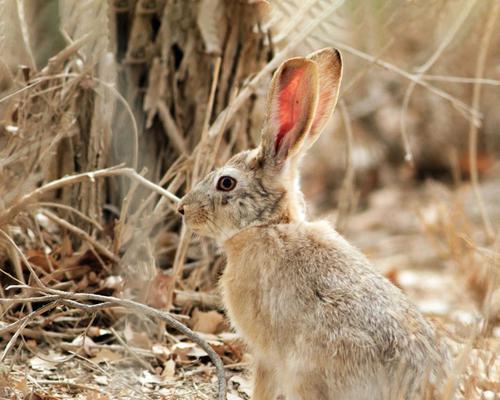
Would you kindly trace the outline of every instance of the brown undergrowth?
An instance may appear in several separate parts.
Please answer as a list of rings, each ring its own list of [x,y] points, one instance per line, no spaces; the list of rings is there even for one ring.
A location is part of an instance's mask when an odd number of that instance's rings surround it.
[[[444,388],[445,398],[492,399],[500,396],[499,377],[499,194],[498,73],[495,69],[500,41],[496,24],[497,2],[464,0],[460,7],[448,0],[435,0],[424,6],[393,1],[287,1],[269,8],[266,1],[207,1],[198,1],[196,7],[177,1],[26,1],[0,0],[0,141],[0,358],[0,398],[27,399],[225,398],[221,375],[227,377],[228,399],[248,398],[251,390],[247,370],[252,358],[226,321],[216,285],[225,260],[214,243],[185,229],[174,211],[176,199],[213,167],[257,141],[264,107],[262,91],[273,70],[284,58],[328,45],[342,49],[347,66],[339,112],[304,165],[303,184],[313,215],[325,215],[431,318],[442,328],[455,356],[454,372]]]

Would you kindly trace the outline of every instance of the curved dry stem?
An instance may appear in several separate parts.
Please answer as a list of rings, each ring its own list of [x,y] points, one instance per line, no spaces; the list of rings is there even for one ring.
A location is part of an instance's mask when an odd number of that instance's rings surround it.
[[[493,79],[487,78],[480,78],[456,76],[426,74],[425,74],[420,77],[425,80],[447,82],[453,83],[474,84],[487,85],[496,86],[500,86],[500,80]]]
[[[138,162],[139,142],[139,130],[135,116],[130,106],[127,101],[119,91],[112,85],[96,77],[91,77],[92,81],[96,82],[112,92],[116,97],[123,106],[124,106],[127,113],[130,117],[132,123],[134,144],[134,148],[132,162],[132,168],[137,169]],[[82,76],[82,74],[72,73],[64,73],[39,77],[32,80],[30,84],[7,95],[0,99],[0,103],[1,103],[26,91],[43,82],[55,79],[68,78],[72,77],[74,78],[78,78]],[[91,36],[85,36],[81,38],[83,40],[81,44],[79,40],[79,46]]]
[[[25,49],[28,55],[29,60],[33,69],[36,70],[36,63],[34,55],[32,49],[30,41],[30,34],[27,21],[26,20],[26,14],[24,6],[24,2],[21,0],[17,0],[16,4],[17,6],[17,12],[20,24],[21,31]]]
[[[355,200],[354,191],[354,182],[355,174],[353,162],[353,134],[351,121],[347,107],[344,100],[339,100],[339,106],[341,113],[346,134],[346,170],[339,195],[338,208],[338,216],[336,222],[336,229],[342,230],[344,227],[349,214],[353,209]]]
[[[477,0],[471,2],[467,2],[467,5],[462,10],[456,21],[447,33],[444,39],[440,43],[438,47],[425,64],[417,68],[416,76],[418,80],[417,80],[411,81],[405,93],[401,114],[400,123],[402,138],[405,150],[405,160],[413,165],[414,159],[410,144],[409,138],[406,126],[406,117],[411,97],[413,93],[418,81],[422,79],[423,74],[431,68],[433,64],[437,61],[447,47],[453,40],[461,27],[471,12]]]
[[[490,242],[494,240],[495,234],[492,224],[487,213],[479,186],[478,170],[477,165],[477,155],[478,127],[471,123],[469,131],[469,158],[470,176],[471,182],[481,216],[487,238]],[[500,1],[493,1],[492,8],[485,25],[479,48],[478,58],[476,64],[475,75],[476,79],[480,78],[484,73],[487,55],[490,44],[495,22],[500,12]],[[472,106],[478,109],[481,95],[481,86],[476,82],[473,89]]]
[[[96,221],[75,208],[67,205],[53,202],[39,202],[38,201],[37,206],[55,208],[57,208],[65,210],[75,214],[83,220],[88,223],[94,226],[97,230],[102,231],[103,227]]]
[[[218,116],[208,131],[208,137],[212,138],[222,133],[224,125],[231,122],[236,113],[243,105],[246,101],[254,92],[258,84],[263,77],[267,76],[278,67],[281,62],[285,60],[289,53],[303,41],[316,27],[322,23],[336,10],[344,3],[344,0],[335,0],[321,16],[307,24],[305,28],[294,37],[282,50],[278,52],[268,64],[261,70],[250,81],[239,93],[236,97]],[[303,18],[300,14],[297,18]]]
[[[47,210],[43,210],[42,212],[46,217],[70,232],[79,237],[86,242],[97,251],[104,256],[116,263],[119,262],[119,257],[109,250],[104,246],[83,230],[77,227]]]
[[[179,198],[172,193],[159,186],[143,177],[132,169],[119,166],[116,166],[107,168],[64,177],[50,182],[23,196],[0,214],[0,227],[6,224],[26,207],[35,202],[42,196],[51,191],[56,190],[65,186],[85,181],[94,182],[95,178],[115,176],[125,176],[138,182],[142,185],[168,198],[173,202],[178,202]]]
[[[30,313],[24,317],[15,322],[0,330],[0,334],[5,332],[9,332],[16,329],[14,334],[9,341],[3,351],[0,357],[0,362],[4,362],[5,358],[11,349],[15,344],[19,336],[30,321],[34,318],[54,308],[60,303],[56,300]],[[25,287],[26,290],[31,287]]]
[[[47,288],[33,288],[23,285],[16,285],[11,288],[22,288],[27,290],[31,290],[50,295],[53,300],[55,295],[58,298],[46,306],[63,302],[69,305],[86,310],[90,310],[93,312],[100,309],[118,306],[134,310],[140,314],[158,318],[164,321],[170,326],[186,336],[195,343],[197,344],[206,352],[216,368],[218,381],[218,400],[226,400],[226,385],[224,365],[220,357],[204,339],[176,319],[168,313],[128,299],[120,299],[115,297],[84,293],[73,293]],[[96,304],[84,304],[85,301],[97,301],[102,303]]]
[[[448,101],[469,120],[476,125],[479,125],[482,114],[480,111],[471,107],[462,101],[448,93],[432,85],[428,82],[422,79],[417,75],[409,72],[395,65],[366,53],[353,47],[341,42],[335,42],[335,46],[340,49],[346,51],[351,54],[381,67],[397,74],[425,88],[434,94]]]
[[[37,285],[41,287],[45,287],[44,283],[41,281],[36,273],[33,269],[29,261],[21,250],[14,241],[6,232],[1,229],[0,230],[0,235],[4,237],[9,244],[14,248],[19,255],[20,255],[21,259],[28,269],[33,277],[34,280]]]

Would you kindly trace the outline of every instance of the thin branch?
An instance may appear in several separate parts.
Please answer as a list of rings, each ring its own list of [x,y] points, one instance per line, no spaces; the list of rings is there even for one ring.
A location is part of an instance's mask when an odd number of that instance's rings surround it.
[[[178,150],[179,154],[183,155],[187,155],[187,145],[185,139],[170,112],[164,100],[159,100],[157,104],[157,111],[164,128],[164,131],[170,140],[174,147]]]
[[[400,120],[401,134],[405,150],[405,160],[412,164],[414,160],[406,127],[406,117],[411,97],[417,84],[417,80],[419,80],[421,80],[422,76],[439,58],[447,47],[455,37],[460,28],[470,14],[475,5],[477,0],[467,2],[466,7],[463,8],[455,22],[448,31],[444,39],[440,43],[436,50],[427,61],[427,62],[418,68],[416,75],[417,79],[416,81],[411,81],[405,93],[402,107]]]
[[[493,241],[495,235],[493,227],[486,210],[481,192],[479,186],[477,162],[478,127],[470,123],[469,134],[469,158],[470,176],[471,182],[481,216],[484,227],[488,240]],[[478,58],[476,64],[475,77],[480,78],[484,74],[485,66],[488,50],[490,46],[491,38],[496,20],[500,12],[500,1],[494,0],[492,6],[491,12],[489,14],[480,43]],[[479,108],[481,93],[481,86],[477,82],[473,88],[472,107]]]
[[[155,371],[152,366],[141,358],[126,342],[116,331],[112,326],[110,330],[117,340],[132,357],[133,358],[146,369],[150,372],[154,374],[156,372]]]
[[[208,137],[212,138],[222,133],[222,129],[225,123],[230,123],[237,112],[254,92],[259,82],[266,76],[270,75],[272,71],[276,69],[292,50],[296,48],[318,25],[322,23],[335,11],[344,3],[344,0],[335,0],[329,8],[327,12],[324,12],[321,16],[310,23],[301,31],[286,45],[284,49],[277,53],[273,58],[239,93],[236,97],[218,116],[208,131]]]
[[[46,207],[57,208],[61,209],[66,210],[75,214],[85,221],[86,222],[94,226],[97,230],[102,231],[103,227],[96,221],[75,208],[67,205],[53,202],[39,202],[38,201],[37,206]]]
[[[425,74],[420,77],[425,80],[445,82],[455,83],[474,84],[487,85],[496,86],[500,86],[500,80],[493,79],[487,78],[481,78],[453,76],[441,75]]]
[[[28,25],[26,19],[26,15],[23,0],[17,0],[16,4],[17,6],[17,12],[20,24],[23,42],[31,64],[31,68],[36,71],[36,63],[31,46],[30,41],[30,37]]]
[[[66,229],[88,243],[92,247],[93,247],[100,253],[117,264],[119,262],[120,258],[83,230],[70,223],[47,210],[43,210],[42,213],[48,218],[65,229]]]
[[[106,307],[122,307],[130,309],[140,314],[158,318],[166,322],[169,326],[183,334],[199,346],[206,352],[216,368],[218,381],[218,400],[226,400],[226,388],[225,371],[223,363],[220,357],[206,341],[197,334],[176,319],[168,313],[128,299],[120,299],[115,297],[84,293],[73,293],[47,288],[34,288],[24,285],[15,285],[10,288],[22,288],[46,294],[58,296],[58,299],[44,307],[56,305],[60,302],[64,302],[78,308],[94,311]],[[80,302],[97,301],[102,303],[89,305]],[[42,308],[35,312],[39,312]]]
[[[472,108],[462,101],[442,90],[430,84],[416,75],[409,72],[395,65],[381,59],[379,59],[344,43],[335,41],[335,45],[336,47],[358,57],[397,74],[416,83],[449,102],[469,120],[471,120],[474,124],[479,126],[482,118],[482,113],[476,109]]]
[[[48,60],[47,66],[42,69],[41,73],[45,75],[49,74],[55,70],[70,57],[77,52],[92,39],[96,37],[96,32],[88,32],[76,40],[71,42],[70,44]]]
[[[179,198],[173,194],[143,177],[134,170],[130,168],[126,168],[118,166],[102,169],[64,177],[50,182],[21,197],[20,199],[0,214],[0,226],[4,225],[7,223],[26,207],[35,202],[41,197],[49,192],[65,186],[85,181],[94,182],[95,178],[115,176],[126,176],[137,181],[144,186],[168,198],[174,202],[178,202]]]
[[[199,176],[206,172],[207,166],[206,167],[208,157],[202,161],[204,153],[207,149],[207,134],[208,134],[210,118],[212,114],[216,91],[219,79],[219,74],[221,63],[221,57],[217,57],[212,75],[212,79],[208,101],[200,140],[197,148],[192,174],[192,180],[191,185],[194,185],[198,180]]]
[[[181,230],[179,240],[179,244],[176,251],[173,264],[172,271],[172,277],[166,290],[167,291],[166,296],[168,303],[169,308],[172,303],[173,299],[174,291],[177,280],[181,274],[184,266],[188,248],[191,239],[192,233],[191,229],[185,224],[183,224]]]
[[[29,261],[26,257],[22,251],[17,245],[13,239],[4,231],[0,228],[0,233],[15,250],[20,255],[21,259],[28,269],[33,277],[34,280],[37,285],[41,287],[45,287],[44,283],[41,281],[36,273],[33,269]]]
[[[17,339],[29,322],[34,318],[58,306],[59,302],[56,300],[30,313],[24,317],[13,323],[1,329],[0,330],[0,334],[3,334],[5,332],[9,332],[16,329],[14,334],[9,341],[3,351],[0,357],[0,362],[4,361],[11,348],[15,345]],[[34,289],[28,286],[24,286],[24,289]]]
[[[132,123],[134,147],[132,158],[132,168],[137,169],[138,162],[139,142],[139,131],[136,119],[132,109],[125,98],[123,96],[113,85],[98,78],[88,76],[92,81],[101,85],[110,91],[119,101],[124,107],[126,111],[129,115]],[[70,77],[82,79],[83,75],[76,73],[64,73],[48,76],[42,76],[34,79],[26,86],[7,95],[0,99],[0,103],[5,101],[45,81],[61,78],[70,78]],[[85,36],[80,39],[87,38]]]
[[[339,100],[339,106],[343,120],[344,127],[346,132],[346,171],[339,196],[338,209],[338,216],[336,222],[336,226],[340,231],[344,228],[346,220],[353,207],[354,199],[354,186],[355,172],[353,162],[353,138],[352,125],[348,110],[344,100]]]

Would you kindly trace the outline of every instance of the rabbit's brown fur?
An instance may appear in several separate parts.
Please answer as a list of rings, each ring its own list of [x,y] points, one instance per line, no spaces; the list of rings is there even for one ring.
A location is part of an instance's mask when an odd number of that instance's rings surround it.
[[[413,399],[430,373],[435,373],[442,360],[443,352],[432,327],[398,289],[373,269],[367,259],[325,222],[307,222],[304,217],[304,204],[298,185],[297,167],[302,152],[312,145],[333,110],[337,99],[342,67],[340,53],[331,49],[325,49],[308,57],[288,60],[278,70],[273,78],[268,102],[269,112],[260,147],[237,154],[223,167],[211,173],[181,200],[180,207],[187,223],[200,233],[218,238],[227,254],[227,265],[220,283],[228,314],[235,328],[247,342],[256,359],[254,400],[274,400],[280,394],[288,400],[325,400],[329,399],[360,400]],[[229,177],[236,186],[228,190],[220,186],[222,177]]]

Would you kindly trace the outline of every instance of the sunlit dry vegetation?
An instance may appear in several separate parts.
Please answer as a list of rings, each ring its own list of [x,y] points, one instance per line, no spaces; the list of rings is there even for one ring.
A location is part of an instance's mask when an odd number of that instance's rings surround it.
[[[332,46],[342,51],[345,69],[338,108],[323,134],[303,162],[302,184],[311,216],[327,219],[371,259],[376,267],[405,292],[439,328],[454,353],[454,372],[442,386],[445,399],[494,399],[500,396],[499,338],[500,334],[500,3],[496,0],[435,0],[421,1],[377,0],[293,0],[270,2],[263,0],[0,0],[0,399],[96,399],[225,398],[225,374],[229,399],[249,399],[251,383],[247,370],[252,358],[226,320],[216,285],[226,260],[213,241],[193,234],[175,213],[176,201],[209,171],[233,155],[258,143],[266,105],[265,94],[273,71],[287,58]]]

